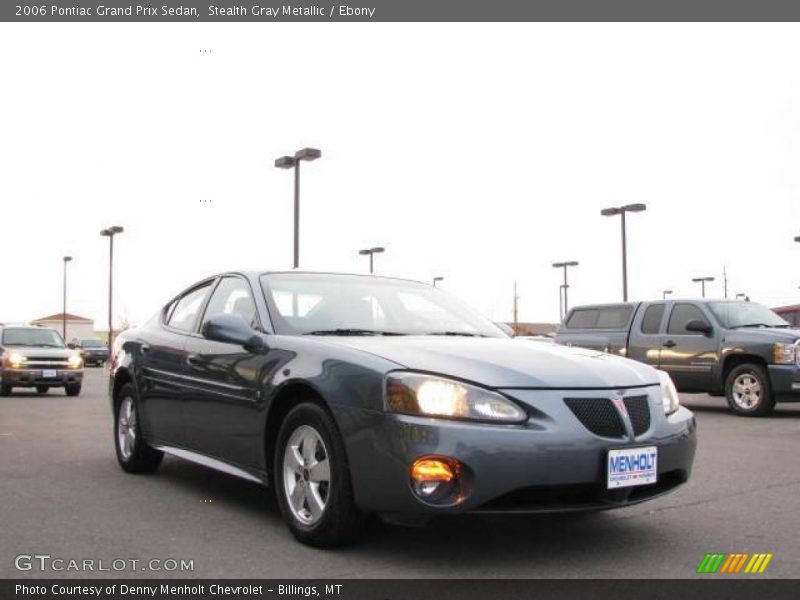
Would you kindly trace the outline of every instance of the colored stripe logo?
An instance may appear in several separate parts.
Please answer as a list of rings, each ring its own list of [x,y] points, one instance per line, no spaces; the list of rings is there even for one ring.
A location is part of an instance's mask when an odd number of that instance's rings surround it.
[[[750,574],[763,573],[766,569],[773,556],[773,553],[707,553],[696,570],[697,573],[706,574],[737,574],[741,573]]]

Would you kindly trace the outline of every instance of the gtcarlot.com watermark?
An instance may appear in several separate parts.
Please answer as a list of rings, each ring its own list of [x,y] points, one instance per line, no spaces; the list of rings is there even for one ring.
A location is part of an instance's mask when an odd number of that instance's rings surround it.
[[[127,558],[101,559],[85,558],[69,558],[53,556],[46,554],[20,554],[14,558],[14,565],[17,570],[22,571],[57,572],[122,572],[129,571],[180,572],[194,572],[194,559],[158,558],[147,559]]]

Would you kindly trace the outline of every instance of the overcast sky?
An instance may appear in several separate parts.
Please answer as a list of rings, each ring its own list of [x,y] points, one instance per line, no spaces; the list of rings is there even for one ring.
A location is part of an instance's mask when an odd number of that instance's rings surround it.
[[[560,273],[549,265],[556,260],[579,260],[571,275],[570,304],[621,300],[619,219],[599,216],[602,207],[643,201],[648,212],[629,216],[629,280],[632,299],[653,299],[667,288],[684,297],[700,294],[692,276],[717,276],[709,295],[722,296],[722,265],[727,265],[730,295],[743,291],[770,305],[800,302],[800,206],[800,24],[693,24],[90,24],[0,24],[0,237],[0,321],[28,320],[61,311],[61,256],[70,253],[68,311],[106,322],[108,242],[98,231],[114,223],[126,227],[115,246],[115,313],[141,323],[175,293],[209,273],[238,268],[284,269],[292,260],[292,175],[272,166],[275,158],[307,145],[322,149],[322,159],[302,166],[301,268],[365,272],[369,263],[356,250],[382,244],[387,252],[376,258],[377,273],[426,280],[441,274],[444,286],[495,320],[511,320],[513,280],[519,280],[520,321],[557,321]]]

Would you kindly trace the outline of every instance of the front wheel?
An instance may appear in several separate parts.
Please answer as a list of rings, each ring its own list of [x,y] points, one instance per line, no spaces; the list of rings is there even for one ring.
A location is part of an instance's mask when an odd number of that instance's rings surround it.
[[[0,384],[0,397],[6,397],[11,395],[13,389],[11,385],[7,384]]]
[[[351,541],[361,532],[363,517],[355,505],[344,446],[333,419],[322,407],[313,403],[303,403],[292,409],[281,425],[277,441],[273,471],[277,499],[284,520],[295,537],[305,544],[319,547],[336,546]]]
[[[123,470],[132,473],[145,473],[155,471],[159,466],[163,458],[163,453],[150,447],[143,438],[139,422],[133,387],[129,384],[125,384],[119,392],[117,407],[115,413],[115,445],[118,461]]]
[[[65,387],[66,395],[71,397],[78,396],[81,391],[81,384],[80,383],[76,384],[67,384]]]
[[[732,369],[726,379],[725,391],[727,400],[730,407],[737,415],[746,416],[765,416],[773,411],[775,403],[767,373],[763,366],[756,364],[743,364]]]

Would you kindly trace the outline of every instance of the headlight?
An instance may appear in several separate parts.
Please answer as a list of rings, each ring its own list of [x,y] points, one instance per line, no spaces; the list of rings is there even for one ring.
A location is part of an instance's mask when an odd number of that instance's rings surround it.
[[[69,368],[81,368],[83,361],[79,353],[73,353],[69,357],[68,362]]]
[[[27,360],[25,356],[18,352],[13,351],[8,354],[7,360],[10,367],[14,368],[18,368],[22,366]]]
[[[658,370],[658,376],[659,376],[663,407],[666,415],[669,415],[677,411],[680,405],[680,399],[676,388],[669,374],[664,371]]]
[[[798,344],[775,343],[773,347],[773,358],[775,364],[796,364],[800,365],[800,352],[798,352]]]
[[[506,423],[518,423],[526,420],[527,415],[520,407],[500,394],[489,390],[457,381],[424,374],[408,373],[391,373],[386,377],[385,396],[385,409],[390,412],[456,419]]]

